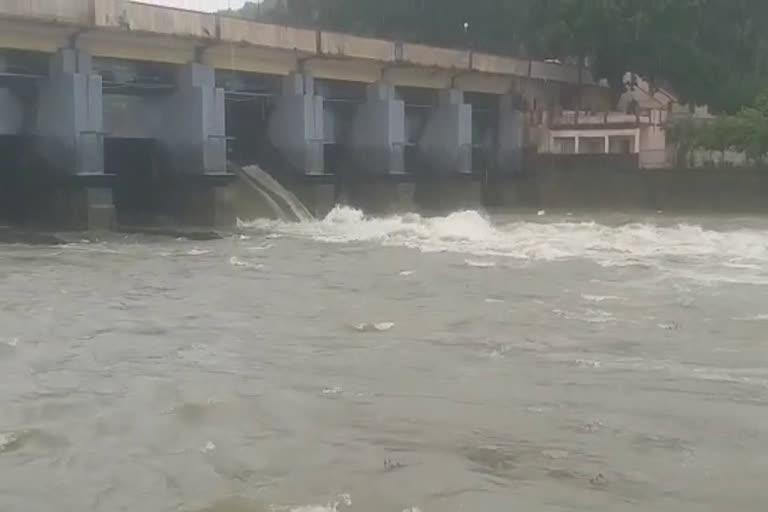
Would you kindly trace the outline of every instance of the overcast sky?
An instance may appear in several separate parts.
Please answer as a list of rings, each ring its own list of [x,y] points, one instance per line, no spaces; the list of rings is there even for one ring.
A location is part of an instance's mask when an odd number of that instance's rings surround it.
[[[246,0],[137,0],[144,3],[170,6],[201,11],[213,11],[231,8],[240,8],[244,4]]]

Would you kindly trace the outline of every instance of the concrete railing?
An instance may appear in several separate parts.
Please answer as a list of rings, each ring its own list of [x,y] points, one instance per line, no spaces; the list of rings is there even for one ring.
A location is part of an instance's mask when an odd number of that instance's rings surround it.
[[[620,112],[607,112],[595,114],[593,113],[570,111],[563,111],[561,114],[552,120],[552,125],[556,127],[569,127],[578,125],[593,126],[627,125],[650,124],[652,120],[650,114],[641,114],[637,115]]]
[[[217,16],[213,14],[176,9],[162,8],[147,4],[129,1],[124,4],[122,15],[122,22],[126,28],[132,31],[169,35],[179,37],[190,37],[202,39],[215,39],[217,35]]]
[[[469,70],[471,57],[469,51],[458,50],[434,47],[418,44],[405,43],[401,45],[400,55],[398,55],[398,61],[413,65],[429,67],[454,69],[461,70]]]
[[[378,39],[361,37],[347,34],[324,31],[320,33],[320,46],[319,51],[324,55],[336,57],[342,57],[363,59],[384,62],[394,62],[396,59],[396,50],[395,45],[390,41]]]
[[[528,76],[531,69],[529,60],[516,58],[475,52],[472,55],[472,70],[484,73],[486,73],[521,76]]]
[[[57,22],[69,24],[86,25],[92,23],[92,9],[94,0],[0,0],[0,17],[50,22]]]
[[[269,24],[219,14],[199,12],[125,0],[0,0],[0,22],[3,18],[50,23],[70,24],[102,30],[117,31],[134,34],[138,37],[147,36],[173,37],[181,41],[187,40],[192,47],[211,47],[217,44],[245,46],[298,52],[307,56],[314,55],[337,59],[360,59],[389,65],[395,63],[407,66],[432,68],[506,76],[526,77],[538,80],[572,83],[579,83],[579,71],[571,66],[461,50],[435,47],[421,44],[403,43],[340,33]],[[594,83],[588,70],[583,70],[581,83],[588,84]]]
[[[317,44],[315,31],[278,25],[266,24],[232,17],[216,16],[219,29],[219,39],[224,43],[240,44],[308,53],[315,53]]]

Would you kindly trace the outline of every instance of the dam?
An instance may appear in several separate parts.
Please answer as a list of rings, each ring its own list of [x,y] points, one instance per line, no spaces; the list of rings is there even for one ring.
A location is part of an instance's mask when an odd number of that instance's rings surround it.
[[[3,0],[0,9],[0,219],[11,222],[53,224],[62,228],[108,228],[116,222],[142,223],[158,217],[195,225],[220,225],[232,222],[232,182],[238,178],[229,164],[259,164],[299,197],[314,215],[323,214],[339,201],[380,212],[417,206],[429,210],[450,209],[479,203],[483,183],[491,177],[513,175],[523,170],[525,142],[531,137],[529,122],[581,94],[607,95],[585,70],[562,64],[363,37],[348,34],[267,24],[221,14],[190,11],[125,0],[53,0],[42,2]]]

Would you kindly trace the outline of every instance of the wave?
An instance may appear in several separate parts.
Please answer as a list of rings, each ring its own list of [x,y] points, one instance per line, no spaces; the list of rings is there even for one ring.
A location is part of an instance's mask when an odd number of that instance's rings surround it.
[[[554,261],[584,257],[605,266],[646,265],[666,258],[674,263],[706,263],[711,260],[723,268],[734,272],[762,270],[768,262],[768,231],[755,229],[717,231],[690,224],[663,226],[638,222],[614,227],[593,222],[540,222],[520,221],[495,225],[490,219],[476,211],[459,211],[443,217],[423,217],[417,214],[407,214],[384,217],[368,217],[361,210],[338,206],[323,219],[297,223],[263,220],[241,223],[241,228],[262,230],[283,235],[305,237],[328,243],[372,242],[387,246],[407,247],[426,252],[451,252],[483,257],[507,257],[531,260]]]

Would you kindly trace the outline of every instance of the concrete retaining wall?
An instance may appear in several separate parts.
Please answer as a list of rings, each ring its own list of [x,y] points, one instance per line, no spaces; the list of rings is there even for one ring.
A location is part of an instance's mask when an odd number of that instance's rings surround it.
[[[485,194],[489,205],[502,208],[522,207],[555,210],[597,210],[628,211],[637,210],[674,212],[761,213],[768,212],[768,169],[636,169],[636,159],[621,155],[603,155],[603,159],[592,155],[578,155],[565,158],[535,158],[528,161],[527,173],[518,176],[492,177]]]

